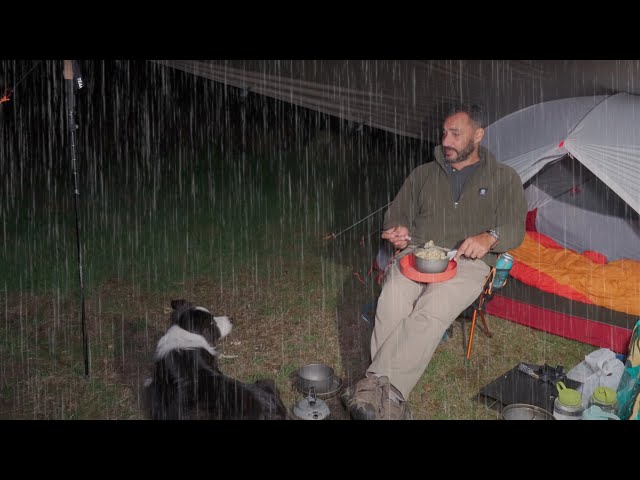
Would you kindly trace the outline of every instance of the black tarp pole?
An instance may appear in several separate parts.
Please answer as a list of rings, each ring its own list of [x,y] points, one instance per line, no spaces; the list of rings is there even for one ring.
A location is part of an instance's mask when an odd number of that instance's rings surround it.
[[[64,74],[67,105],[67,116],[70,141],[71,164],[74,183],[74,196],[77,239],[77,246],[79,270],[80,297],[81,309],[81,319],[85,375],[89,377],[88,333],[87,335],[85,309],[84,284],[83,275],[83,259],[81,241],[79,206],[79,186],[76,157],[76,131],[78,127],[76,123],[75,116],[74,79],[73,64],[72,60],[64,60]]]

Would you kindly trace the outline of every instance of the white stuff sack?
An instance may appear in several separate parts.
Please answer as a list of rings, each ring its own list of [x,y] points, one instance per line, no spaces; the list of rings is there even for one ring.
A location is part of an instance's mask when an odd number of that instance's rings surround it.
[[[623,363],[616,357],[614,352],[609,349],[603,348],[591,353],[585,356],[585,360],[572,369],[567,374],[567,378],[583,383],[577,390],[581,393],[583,406],[586,408],[590,398],[594,391],[598,386],[608,387],[616,391],[625,368]]]

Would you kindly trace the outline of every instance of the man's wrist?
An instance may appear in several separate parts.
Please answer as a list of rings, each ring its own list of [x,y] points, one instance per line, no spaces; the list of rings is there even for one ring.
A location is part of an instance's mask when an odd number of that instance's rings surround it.
[[[495,230],[491,229],[490,230],[486,230],[485,233],[486,233],[494,239],[493,243],[490,245],[489,250],[493,250],[498,243],[500,238],[500,234]]]

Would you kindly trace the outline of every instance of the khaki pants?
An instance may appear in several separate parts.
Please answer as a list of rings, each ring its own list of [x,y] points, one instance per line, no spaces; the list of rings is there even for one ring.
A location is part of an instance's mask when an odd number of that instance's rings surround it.
[[[399,390],[406,399],[422,375],[441,339],[449,326],[481,293],[485,280],[491,268],[481,260],[459,259],[456,276],[445,282],[424,284],[415,282],[407,278],[400,272],[397,257],[386,273],[383,288],[378,301],[374,329],[371,341],[371,353],[372,363],[367,371],[380,376],[387,376],[394,387]]]

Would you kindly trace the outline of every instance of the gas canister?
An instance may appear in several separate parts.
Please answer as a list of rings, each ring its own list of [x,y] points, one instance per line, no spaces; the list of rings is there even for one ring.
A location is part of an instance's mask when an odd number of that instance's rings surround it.
[[[496,273],[492,285],[492,289],[495,290],[502,288],[506,283],[513,265],[514,259],[510,254],[505,252],[500,255],[497,260],[496,265]]]

